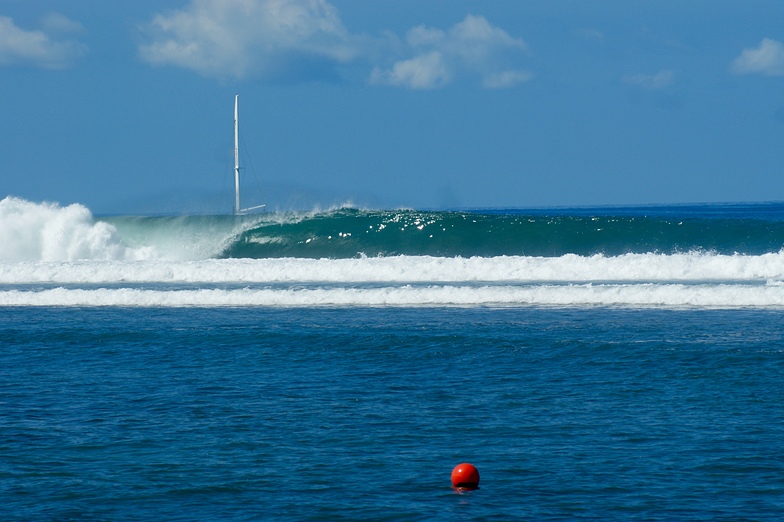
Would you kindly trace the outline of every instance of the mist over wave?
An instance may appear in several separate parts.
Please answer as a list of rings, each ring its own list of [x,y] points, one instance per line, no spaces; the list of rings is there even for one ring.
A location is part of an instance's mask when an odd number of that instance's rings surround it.
[[[88,209],[80,204],[74,204],[63,207],[53,203],[33,203],[18,198],[6,197],[0,203],[0,259],[8,261],[65,261],[81,259],[113,260],[122,259],[141,259],[150,256],[150,248],[131,249],[123,245],[114,227],[104,222],[96,222]]]
[[[219,219],[207,217],[112,217],[96,219],[87,207],[77,203],[65,206],[54,203],[36,203],[13,197],[7,197],[0,201],[0,261],[43,261],[47,262],[92,260],[97,261],[113,260],[119,261],[207,259],[220,254],[226,247],[228,241],[242,231],[247,222],[234,220],[229,215]]]

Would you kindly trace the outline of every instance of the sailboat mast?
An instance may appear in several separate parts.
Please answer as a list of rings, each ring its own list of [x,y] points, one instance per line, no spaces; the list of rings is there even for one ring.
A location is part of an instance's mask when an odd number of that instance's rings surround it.
[[[263,208],[265,205],[259,205],[246,208],[241,208],[240,201],[240,184],[239,173],[240,169],[239,150],[238,119],[238,94],[235,95],[234,114],[234,168],[235,190],[235,198],[234,215],[240,215],[247,212]]]
[[[239,153],[238,130],[238,95],[235,95],[234,114],[234,169],[235,191],[235,201],[234,214],[240,214],[240,199],[239,176]]]

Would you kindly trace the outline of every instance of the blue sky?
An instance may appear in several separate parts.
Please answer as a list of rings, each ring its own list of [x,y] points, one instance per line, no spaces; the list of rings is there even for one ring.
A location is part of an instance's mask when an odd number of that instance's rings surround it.
[[[263,202],[273,209],[325,207],[347,202],[374,207],[527,207],[784,200],[784,3],[779,0],[714,1],[552,0],[199,0],[112,2],[101,0],[7,0],[0,5],[0,195],[86,205],[96,213],[229,212],[232,205],[232,117],[234,93],[240,93],[240,121],[246,160],[244,200],[248,204]]]

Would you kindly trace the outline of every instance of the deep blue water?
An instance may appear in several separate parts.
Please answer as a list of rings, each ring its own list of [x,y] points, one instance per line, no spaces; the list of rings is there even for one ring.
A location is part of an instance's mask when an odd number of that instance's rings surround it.
[[[527,307],[120,308],[34,307],[0,308],[0,518],[7,520],[209,520],[316,519],[434,520],[470,519],[587,520],[780,520],[784,511],[784,338],[784,315],[780,310],[618,308],[610,307]],[[481,472],[480,490],[458,495],[449,485],[452,467],[467,460]]]

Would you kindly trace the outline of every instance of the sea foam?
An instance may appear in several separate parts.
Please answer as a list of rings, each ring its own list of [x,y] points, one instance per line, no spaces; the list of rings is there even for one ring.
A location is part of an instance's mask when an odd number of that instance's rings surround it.
[[[34,203],[14,197],[7,197],[0,201],[0,260],[9,261],[67,261],[83,259],[106,260],[119,260],[144,259],[154,255],[151,248],[129,248],[123,244],[112,225],[101,221],[95,221],[90,211],[81,204],[73,204],[63,207],[54,203]]]
[[[424,256],[364,257],[352,259],[314,259],[292,258],[258,259],[212,259],[196,261],[171,261],[165,260],[129,261],[108,260],[56,262],[0,262],[0,284],[54,283],[59,284],[175,283],[206,284],[238,283],[243,284],[307,283],[358,284],[366,283],[383,284],[486,282],[538,283],[629,282],[641,283],[700,282],[759,282],[784,280],[784,252],[754,256],[701,253],[671,254],[627,254],[611,257],[601,255],[581,256],[570,254],[554,258],[515,256],[452,258]]]
[[[302,307],[325,306],[613,306],[681,308],[688,307],[732,308],[781,308],[784,304],[784,285],[688,285],[678,284],[656,285],[605,285],[583,284],[579,285],[494,286],[437,285],[419,286],[408,285],[377,288],[328,288],[242,289],[148,290],[136,288],[69,289],[59,288],[37,291],[0,291],[0,306],[76,306],[83,307],[106,306],[141,307],[236,307],[243,306]]]

